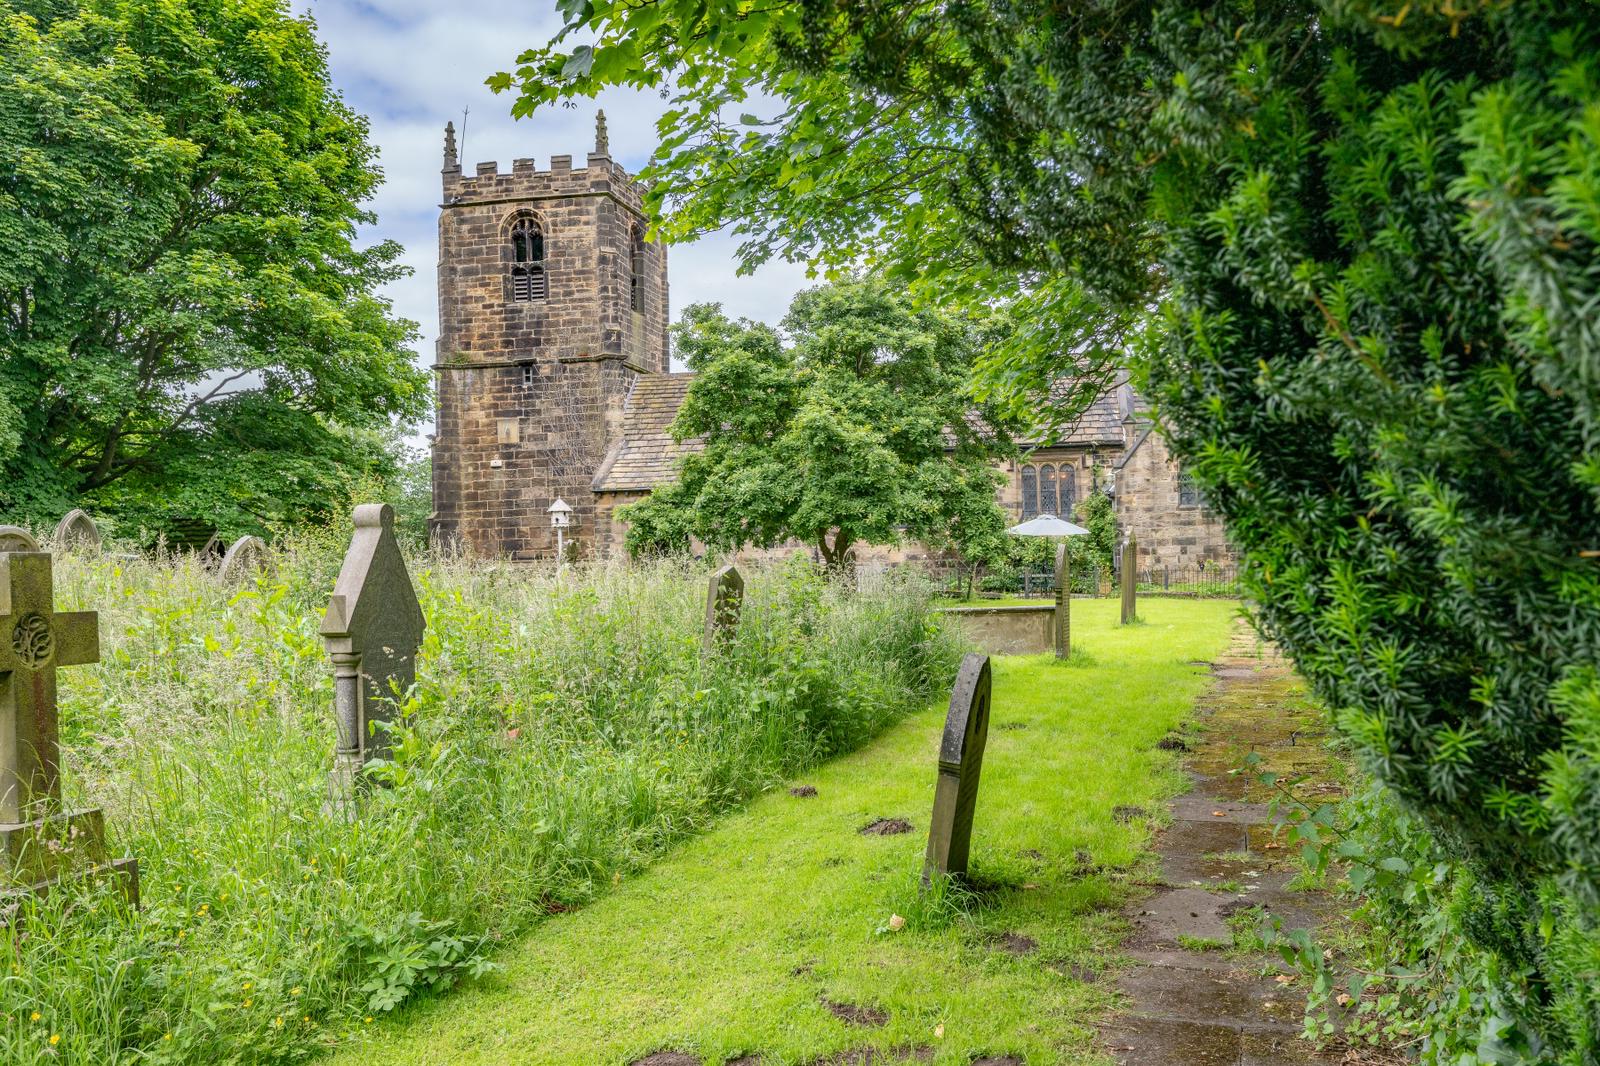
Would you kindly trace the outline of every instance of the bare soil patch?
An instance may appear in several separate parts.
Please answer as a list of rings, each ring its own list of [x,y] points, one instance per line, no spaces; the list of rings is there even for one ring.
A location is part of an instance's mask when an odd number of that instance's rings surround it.
[[[815,797],[818,793],[816,788],[810,784],[789,788],[789,794],[794,797],[799,798],[806,798]]]
[[[862,827],[859,832],[864,835],[876,835],[883,836],[904,834],[911,831],[912,827],[911,823],[903,818],[879,818]]]
[[[887,1024],[889,1016],[887,1012],[877,1007],[847,1003],[823,998],[822,1003],[832,1014],[847,1024],[865,1027],[880,1027]]]

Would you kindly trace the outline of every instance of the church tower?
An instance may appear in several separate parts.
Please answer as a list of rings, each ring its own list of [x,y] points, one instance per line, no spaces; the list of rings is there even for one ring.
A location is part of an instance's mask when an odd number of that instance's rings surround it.
[[[464,177],[457,156],[453,123],[446,126],[439,238],[438,286],[440,326],[435,365],[437,427],[433,447],[433,536],[457,540],[478,555],[519,559],[553,557],[556,544],[547,509],[558,496],[574,508],[566,540],[580,551],[595,543],[596,518],[592,479],[620,425],[623,405],[637,376],[668,371],[666,247],[646,241],[640,187],[609,155],[604,113],[597,115],[596,145],[583,168],[573,168],[571,156],[553,156],[549,170],[537,170],[533,159],[516,159],[507,175],[493,162],[477,164],[475,175]]]

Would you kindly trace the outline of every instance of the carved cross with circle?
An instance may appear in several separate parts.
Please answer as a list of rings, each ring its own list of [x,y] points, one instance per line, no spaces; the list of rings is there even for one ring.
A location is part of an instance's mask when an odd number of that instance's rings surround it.
[[[0,823],[18,823],[35,816],[34,808],[42,802],[60,800],[58,769],[59,743],[56,668],[99,661],[98,613],[54,611],[52,556],[46,552],[0,552]]]

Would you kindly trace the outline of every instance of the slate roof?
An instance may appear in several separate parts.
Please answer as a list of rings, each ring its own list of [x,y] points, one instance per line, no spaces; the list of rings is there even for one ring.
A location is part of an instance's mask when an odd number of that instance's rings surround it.
[[[611,448],[591,484],[595,492],[647,491],[674,479],[676,460],[687,452],[698,451],[704,440],[695,439],[679,444],[673,440],[669,429],[692,381],[693,373],[647,374],[636,379],[625,405],[620,438]],[[1027,450],[1046,447],[1103,445],[1122,447],[1124,413],[1117,386],[1113,386],[1087,409],[1070,430],[1043,438],[1027,438],[1018,442]]]
[[[595,492],[645,491],[675,479],[675,460],[686,452],[699,450],[703,442],[697,439],[679,444],[673,440],[669,429],[694,377],[693,373],[643,374],[635,380],[625,405],[620,438],[610,450],[595,477],[592,486]]]
[[[1118,385],[1113,385],[1090,405],[1070,428],[1047,437],[1025,436],[1017,442],[1025,448],[1034,449],[1048,447],[1102,445],[1121,446],[1124,440],[1122,425],[1129,412],[1125,410]],[[1052,390],[1053,397],[1060,399],[1069,391],[1066,383],[1059,383]]]

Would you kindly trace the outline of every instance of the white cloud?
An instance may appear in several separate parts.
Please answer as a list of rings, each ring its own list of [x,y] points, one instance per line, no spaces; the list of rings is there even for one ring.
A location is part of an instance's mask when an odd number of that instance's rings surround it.
[[[309,0],[309,10],[327,47],[335,86],[354,109],[368,116],[386,180],[371,204],[379,220],[362,235],[367,240],[395,239],[405,247],[404,260],[416,273],[387,287],[398,313],[421,324],[420,363],[431,365],[437,331],[437,218],[444,123],[452,120],[461,128],[463,110],[468,111],[461,162],[469,174],[477,161],[497,161],[507,171],[513,158],[532,157],[547,167],[550,155],[565,154],[580,160],[593,144],[595,108],[606,109],[612,156],[632,171],[642,166],[655,144],[655,122],[666,106],[657,94],[611,90],[574,108],[545,108],[528,120],[510,118],[511,96],[490,93],[483,81],[493,73],[514,67],[517,53],[546,41],[559,25],[552,0],[547,10],[486,0],[459,0],[444,6],[433,0]],[[794,292],[808,284],[802,266],[774,262],[750,277],[737,277],[731,236],[717,234],[670,249],[669,280],[674,314],[693,302],[718,301],[730,315],[777,323]]]

